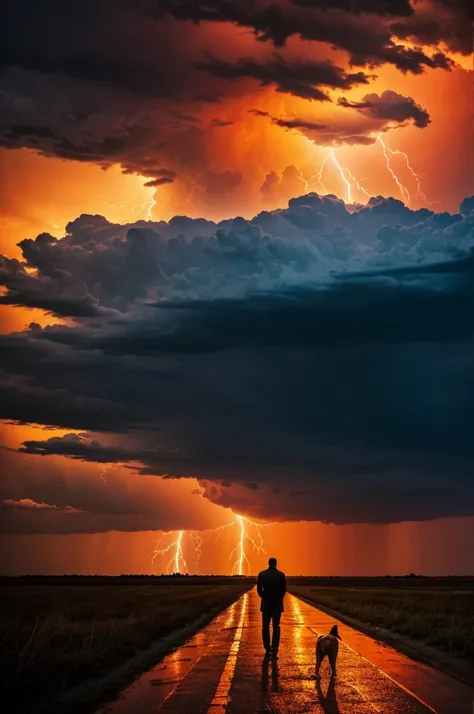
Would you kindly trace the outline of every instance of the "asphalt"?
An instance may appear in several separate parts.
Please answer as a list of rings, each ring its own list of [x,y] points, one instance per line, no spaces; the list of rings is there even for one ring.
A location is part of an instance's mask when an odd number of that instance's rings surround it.
[[[326,633],[337,620],[291,595],[286,595],[279,655],[277,659],[264,657],[261,639],[259,599],[253,590],[243,596],[192,638],[140,677],[113,702],[102,709],[100,714],[261,714],[415,714],[474,714],[473,694],[467,686],[438,671],[412,660],[393,649],[339,622],[339,631],[343,640],[339,650],[337,679],[331,679],[329,666],[326,661],[322,668],[320,682],[315,679],[315,643],[317,634]]]

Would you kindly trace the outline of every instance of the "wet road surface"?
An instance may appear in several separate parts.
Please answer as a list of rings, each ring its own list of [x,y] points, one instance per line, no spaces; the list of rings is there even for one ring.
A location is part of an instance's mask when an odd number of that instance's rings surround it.
[[[327,659],[322,666],[320,683],[314,679],[316,634],[326,633],[337,620],[291,595],[286,595],[279,655],[279,659],[264,658],[261,638],[260,603],[256,591],[252,590],[243,596],[185,644],[166,657],[121,694],[117,700],[102,709],[102,714],[275,714],[428,714],[474,714],[472,694],[468,687],[424,665],[415,662],[392,649],[338,622],[343,640],[339,650],[337,680],[331,680]]]

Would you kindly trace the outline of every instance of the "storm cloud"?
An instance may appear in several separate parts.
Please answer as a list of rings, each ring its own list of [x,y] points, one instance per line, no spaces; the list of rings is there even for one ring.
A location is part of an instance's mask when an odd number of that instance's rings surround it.
[[[370,76],[362,72],[348,73],[328,61],[321,62],[297,59],[287,62],[279,54],[274,54],[270,59],[260,62],[253,59],[239,58],[235,63],[227,62],[211,56],[204,62],[200,63],[199,67],[216,76],[226,79],[244,78],[246,77],[258,80],[261,86],[274,85],[278,92],[290,94],[305,99],[320,101],[330,101],[330,97],[324,89],[329,88],[349,89],[360,84],[369,84]]]
[[[338,99],[338,105],[353,112],[347,112],[347,116],[334,118],[331,122],[326,123],[300,117],[278,117],[264,111],[254,109],[249,112],[263,118],[267,118],[275,125],[289,131],[297,131],[318,145],[368,145],[376,142],[378,134],[411,124],[420,129],[427,127],[430,122],[429,113],[411,98],[390,90],[386,90],[380,95],[373,93],[366,95],[359,101],[351,101],[344,97]]]
[[[352,102],[342,97],[338,103],[342,106],[356,109],[366,116],[375,118],[383,121],[394,122],[400,126],[412,119],[415,126],[419,128],[425,128],[430,121],[429,113],[415,102],[412,97],[405,97],[397,93],[390,90],[385,90],[380,96],[375,93],[367,95],[359,102]]]
[[[411,4],[405,0],[379,3],[366,0],[356,3],[339,0],[329,3],[285,0],[246,2],[239,0],[196,2],[165,0],[108,3],[87,0],[65,10],[60,0],[48,0],[40,5],[29,0],[6,1],[0,11],[0,146],[11,149],[29,148],[45,156],[98,164],[104,168],[119,164],[125,173],[135,173],[146,178],[146,185],[173,196],[175,207],[189,201],[193,206],[235,205],[235,181],[216,191],[213,177],[238,172],[241,201],[248,200],[250,174],[256,170],[246,162],[244,166],[221,166],[215,157],[229,153],[228,127],[245,124],[245,111],[239,114],[234,99],[251,96],[251,104],[264,111],[269,92],[334,105],[333,91],[370,83],[378,68],[390,64],[402,72],[421,73],[427,68],[451,69],[453,63],[437,46],[444,41],[455,51],[469,53],[466,39],[468,7],[442,0]],[[356,130],[345,132],[348,144],[354,136],[364,143],[364,134]],[[419,126],[426,126],[424,115],[407,115]],[[380,103],[371,104],[372,115],[383,118]],[[399,43],[398,37],[411,41],[413,48]],[[336,62],[333,49],[340,51]]]
[[[374,198],[364,207],[349,211],[337,197],[309,194],[290,201],[287,208],[217,223],[178,217],[169,222],[113,225],[102,218],[84,216],[69,224],[66,236],[60,240],[44,237],[22,242],[23,261],[5,261],[1,275],[7,301],[12,290],[18,303],[28,305],[40,285],[53,313],[65,315],[65,297],[90,295],[97,309],[90,315],[69,311],[69,323],[42,328],[33,324],[25,331],[0,336],[0,417],[70,429],[81,434],[26,440],[17,455],[25,459],[66,457],[87,464],[114,464],[131,472],[130,478],[199,479],[206,497],[214,503],[264,518],[322,520],[332,522],[384,522],[472,514],[470,468],[473,439],[470,416],[474,407],[473,336],[474,217],[471,198],[463,202],[461,214],[438,214],[425,208],[414,212],[395,199]],[[47,494],[24,491],[3,497],[55,504]],[[29,276],[19,291],[18,275]]]
[[[48,455],[44,449],[41,460],[27,455],[32,444],[25,445],[19,454],[10,449],[1,449],[2,477],[0,481],[0,533],[90,533],[112,531],[173,530],[182,527],[182,513],[185,508],[188,528],[203,529],[217,523],[225,512],[213,506],[202,497],[197,482],[191,478],[175,481],[143,475],[138,478],[131,470],[123,468],[113,462],[82,463],[78,460],[65,462],[61,455],[73,453],[71,446],[87,438],[76,434],[70,434],[62,437],[63,447],[49,449],[53,455]],[[112,459],[118,452],[112,449]]]
[[[100,215],[82,215],[70,221],[61,239],[37,230],[19,243],[21,252],[0,256],[0,306],[39,311],[49,319],[0,336],[0,418],[30,429],[22,444],[2,449],[1,522],[5,532],[90,532],[201,527],[212,519],[195,513],[186,489],[198,489],[207,508],[232,507],[235,511],[279,520],[322,520],[336,523],[396,521],[471,514],[474,197],[465,198],[457,213],[439,213],[430,209],[413,210],[396,200],[373,196],[365,207],[307,191],[316,185],[317,147],[372,144],[381,131],[426,129],[431,119],[410,78],[409,97],[399,91],[404,74],[438,76],[456,67],[451,54],[472,52],[469,19],[473,10],[465,0],[89,0],[66,6],[61,0],[7,0],[0,9],[0,148],[26,156],[29,149],[43,156],[91,164],[106,170],[115,166],[150,189],[142,206],[125,206],[128,198],[108,196],[111,215],[175,215],[171,220],[113,224]],[[12,191],[34,224],[33,196],[25,196],[19,180]],[[375,165],[369,188],[385,192],[381,174]],[[186,501],[183,514],[176,508],[176,492]],[[371,82],[394,84],[376,94]],[[455,185],[451,208],[464,192]],[[466,80],[458,68],[452,81]],[[432,165],[416,161],[428,175]]]

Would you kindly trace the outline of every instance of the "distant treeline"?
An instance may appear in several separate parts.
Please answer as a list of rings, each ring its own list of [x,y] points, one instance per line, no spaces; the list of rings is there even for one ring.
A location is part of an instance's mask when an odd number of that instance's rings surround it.
[[[206,585],[242,581],[255,580],[255,577],[235,575],[231,576],[221,575],[193,575],[176,573],[171,575],[124,574],[116,576],[67,574],[63,575],[35,575],[13,576],[0,576],[0,586],[25,584],[30,585],[86,585],[90,584],[97,585],[115,585],[119,584],[136,585],[171,585],[184,585],[188,584],[197,585],[201,584]]]
[[[136,585],[190,585],[227,583],[231,581],[255,581],[255,576],[225,575],[193,575],[176,573],[171,575],[125,574],[115,576],[70,574],[62,575],[36,575],[14,576],[0,576],[0,585],[17,585],[21,584],[36,585],[46,584],[71,585],[85,585],[89,584],[100,585],[115,585],[119,584]],[[403,576],[372,576],[368,577],[330,576],[288,576],[288,581],[295,585],[312,585],[316,587],[348,587],[353,588],[368,587],[407,587],[416,588],[420,587],[443,588],[474,589],[474,576],[424,576],[411,573]]]
[[[293,576],[287,579],[294,585],[305,585],[317,587],[358,588],[417,588],[474,590],[474,576],[425,576],[412,573],[402,576],[371,576],[363,577],[359,576],[353,577],[329,576]]]

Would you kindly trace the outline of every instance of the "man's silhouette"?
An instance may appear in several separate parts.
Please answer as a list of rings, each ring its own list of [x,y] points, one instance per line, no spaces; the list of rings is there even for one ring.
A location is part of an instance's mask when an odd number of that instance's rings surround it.
[[[268,562],[268,569],[260,572],[257,581],[257,592],[261,599],[261,605],[260,610],[262,614],[262,635],[264,648],[267,654],[277,655],[280,639],[280,622],[281,614],[284,610],[283,601],[286,591],[286,578],[285,574],[277,569],[277,560],[271,557]],[[272,641],[270,646],[270,622],[272,622]]]

